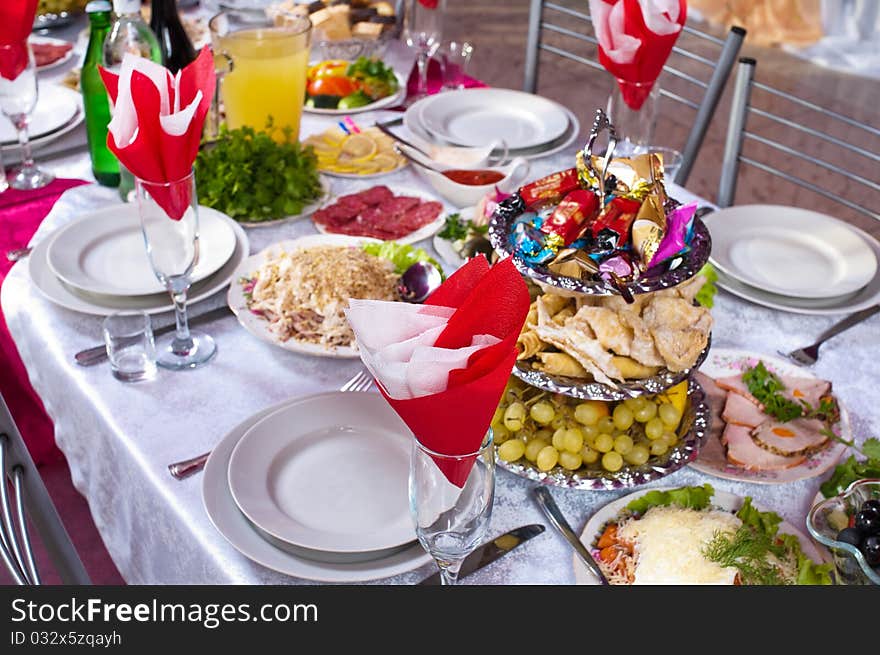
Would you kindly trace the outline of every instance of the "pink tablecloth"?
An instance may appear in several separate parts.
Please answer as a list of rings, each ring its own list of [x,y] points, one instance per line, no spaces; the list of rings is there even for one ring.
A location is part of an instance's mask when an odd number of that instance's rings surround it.
[[[32,457],[37,465],[61,456],[55,445],[53,426],[45,412],[39,397],[30,385],[26,371],[6,325],[5,319],[0,311],[0,390],[23,436]],[[87,183],[81,180],[57,179],[44,188],[33,191],[18,191],[11,188],[0,194],[0,286],[13,264],[4,256],[8,250],[25,247],[41,222],[62,193],[69,188]]]

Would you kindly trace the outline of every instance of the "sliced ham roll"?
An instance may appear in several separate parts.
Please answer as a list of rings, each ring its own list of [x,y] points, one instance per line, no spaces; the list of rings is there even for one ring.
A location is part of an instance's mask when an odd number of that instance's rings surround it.
[[[728,393],[722,416],[723,420],[727,423],[753,428],[757,427],[768,420],[768,416],[755,404],[738,393]]]
[[[727,459],[733,464],[751,470],[779,470],[794,467],[806,461],[806,455],[799,455],[785,456],[776,454],[757,445],[750,434],[750,428],[736,425],[727,425],[722,436],[722,440],[727,448]]]
[[[827,381],[813,378],[804,378],[788,376],[780,376],[780,379],[785,388],[783,395],[795,401],[803,401],[809,404],[813,407],[818,407],[821,397],[827,395],[831,388],[831,383]]]
[[[718,386],[713,378],[697,370],[694,375],[706,395],[707,402],[710,408],[711,414],[711,418],[710,429],[704,449],[711,444],[720,446],[720,440],[724,427],[724,421],[722,417],[722,412],[728,395],[726,391]]]
[[[767,421],[759,426],[751,433],[751,437],[758,446],[772,453],[783,456],[802,455],[806,456],[821,449],[827,445],[829,438],[821,433],[825,426],[821,421],[814,419],[805,419],[801,418],[784,423],[772,421]]]
[[[754,404],[760,406],[759,401],[751,395],[746,384],[742,381],[742,373],[730,376],[716,379],[717,385],[725,390],[739,395],[747,399]]]

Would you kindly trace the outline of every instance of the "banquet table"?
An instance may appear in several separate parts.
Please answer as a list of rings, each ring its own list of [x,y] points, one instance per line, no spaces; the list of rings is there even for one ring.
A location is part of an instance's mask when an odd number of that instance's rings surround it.
[[[47,300],[31,283],[26,260],[12,268],[0,292],[2,309],[33,384],[55,424],[57,444],[67,458],[75,486],[88,500],[95,523],[123,578],[130,584],[267,584],[314,583],[267,569],[238,552],[213,526],[203,506],[201,473],[179,482],[168,474],[167,464],[210,450],[236,425],[261,410],[293,397],[335,390],[361,369],[361,362],[295,354],[259,340],[244,330],[231,315],[202,327],[218,342],[218,356],[201,368],[177,373],[161,369],[156,379],[129,385],[114,379],[107,364],[85,368],[74,363],[74,352],[101,342],[101,318],[64,309]],[[548,530],[487,567],[463,579],[461,584],[573,584],[575,580],[571,548],[547,521],[529,492],[536,483],[498,468],[496,495],[489,533],[494,536],[526,523],[543,523]],[[875,384],[880,316],[875,316],[825,345],[813,372],[831,381],[838,397],[847,408],[856,440],[880,434],[880,405]],[[750,304],[720,290],[713,309],[712,347],[745,349],[756,354],[774,355],[806,344],[840,317],[785,313]],[[686,467],[646,486],[673,486],[710,483],[714,488],[753,498],[758,505],[774,510],[806,534],[804,520],[824,476],[785,484],[769,485],[719,479]],[[65,192],[39,227],[31,246],[88,210],[120,203],[116,190],[88,184]],[[597,509],[634,489],[595,491],[553,488],[554,496],[577,533]],[[282,240],[317,232],[309,219],[247,229],[251,254]],[[59,175],[91,179],[86,151],[52,161],[50,167]],[[531,178],[571,166],[577,142],[564,152],[532,161]],[[373,182],[431,191],[411,166]],[[412,571],[373,581],[382,584],[413,584],[435,570],[429,562]],[[319,131],[336,122],[332,117],[308,115],[303,118],[301,137]],[[392,110],[357,114],[361,126],[400,115]],[[192,314],[225,304],[225,291],[190,307]],[[332,193],[340,195],[363,181],[332,178]],[[671,195],[683,201],[696,199],[684,189],[671,186]],[[172,322],[171,313],[153,316],[154,326]],[[416,244],[433,251],[430,239]]]

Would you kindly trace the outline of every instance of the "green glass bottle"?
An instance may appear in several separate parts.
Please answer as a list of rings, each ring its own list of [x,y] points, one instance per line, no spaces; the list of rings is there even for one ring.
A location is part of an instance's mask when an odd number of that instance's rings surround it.
[[[99,183],[106,186],[118,187],[120,182],[120,173],[119,162],[107,145],[108,124],[111,118],[111,113],[108,95],[98,70],[103,61],[103,45],[105,38],[111,27],[111,4],[106,0],[93,0],[85,7],[90,23],[90,32],[88,44],[82,68],[80,83],[83,97],[88,146],[90,154],[94,176]]]

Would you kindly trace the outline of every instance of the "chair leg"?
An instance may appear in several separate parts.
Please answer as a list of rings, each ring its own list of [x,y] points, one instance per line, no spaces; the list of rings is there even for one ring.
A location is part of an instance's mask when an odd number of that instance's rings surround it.
[[[538,59],[540,47],[540,27],[542,15],[543,0],[530,0],[530,6],[525,65],[525,72],[523,90],[529,93],[535,93],[537,88],[538,74]]]
[[[735,196],[740,157],[747,118],[750,96],[756,63],[753,58],[740,58],[734,89],[727,134],[720,176],[717,203],[720,207],[727,207],[733,204]]]

